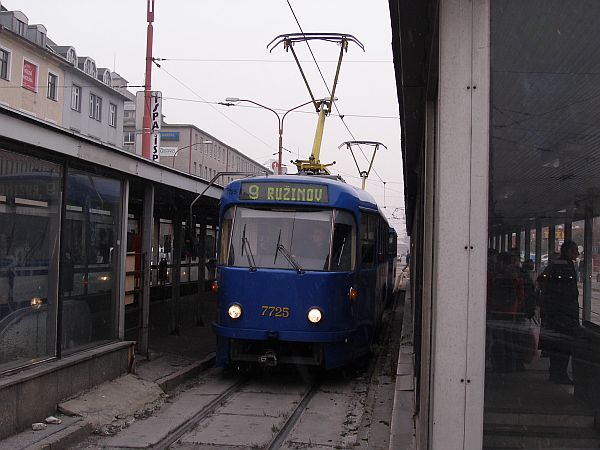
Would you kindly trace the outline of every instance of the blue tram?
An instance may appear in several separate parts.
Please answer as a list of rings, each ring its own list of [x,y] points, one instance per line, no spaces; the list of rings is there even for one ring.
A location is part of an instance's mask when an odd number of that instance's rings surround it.
[[[222,196],[219,215],[220,243],[216,284],[218,291],[217,319],[213,325],[217,338],[217,366],[237,366],[249,363],[314,365],[329,369],[341,366],[367,354],[379,325],[388,294],[390,266],[395,258],[390,257],[389,225],[371,195],[346,184],[339,177],[314,175],[252,177],[232,182],[226,187]]]

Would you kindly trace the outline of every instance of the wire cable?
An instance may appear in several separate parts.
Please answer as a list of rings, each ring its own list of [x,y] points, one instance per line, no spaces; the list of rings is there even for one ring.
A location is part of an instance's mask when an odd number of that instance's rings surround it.
[[[212,103],[208,101],[198,94],[192,89],[165,69],[159,65],[158,66],[159,68],[181,85],[203,101],[205,103],[209,105],[213,109],[232,123],[253,137],[267,146],[267,147],[272,148],[273,146],[262,139],[229,117],[218,108],[214,107]]]

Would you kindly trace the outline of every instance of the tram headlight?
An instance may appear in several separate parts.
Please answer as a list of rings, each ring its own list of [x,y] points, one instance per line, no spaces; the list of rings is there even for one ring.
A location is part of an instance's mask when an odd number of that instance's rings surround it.
[[[317,308],[311,308],[308,312],[307,317],[309,321],[310,322],[315,324],[320,322],[322,318],[322,314],[320,310]]]
[[[243,311],[241,306],[238,304],[232,304],[228,309],[228,313],[229,317],[233,319],[237,319],[241,316]]]

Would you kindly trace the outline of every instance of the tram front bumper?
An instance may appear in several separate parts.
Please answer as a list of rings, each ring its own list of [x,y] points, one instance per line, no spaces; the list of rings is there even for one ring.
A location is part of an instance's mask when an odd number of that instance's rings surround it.
[[[234,339],[259,340],[274,340],[294,342],[336,343],[348,343],[357,330],[351,329],[337,331],[320,331],[316,330],[312,331],[276,330],[256,329],[248,329],[223,326],[213,322],[212,326],[214,331],[217,336]]]

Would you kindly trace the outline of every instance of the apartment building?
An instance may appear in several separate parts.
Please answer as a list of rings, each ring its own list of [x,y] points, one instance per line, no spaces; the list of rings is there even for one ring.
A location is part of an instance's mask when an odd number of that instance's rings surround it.
[[[113,74],[108,68],[98,68],[94,59],[88,56],[79,56],[73,45],[58,45],[48,37],[46,27],[41,24],[30,24],[26,15],[20,11],[8,11],[3,6],[0,10],[0,103],[11,108],[107,144],[122,147],[124,103],[128,98],[121,88],[113,88],[113,79],[124,80],[117,74]]]

